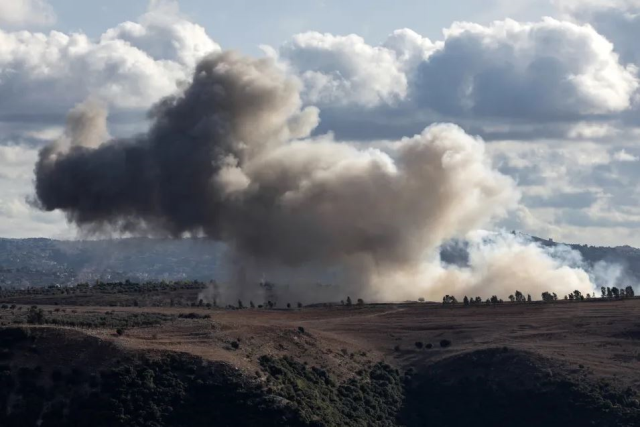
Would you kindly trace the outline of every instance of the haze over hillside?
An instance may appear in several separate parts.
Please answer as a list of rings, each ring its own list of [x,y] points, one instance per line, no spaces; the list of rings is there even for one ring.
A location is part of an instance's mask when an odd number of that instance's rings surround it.
[[[0,239],[0,286],[17,288],[75,284],[81,282],[105,281],[198,280],[227,280],[232,273],[225,259],[225,246],[208,239],[164,239],[130,238],[128,239],[88,241],[65,241],[46,239]],[[601,262],[622,267],[626,275],[625,283],[634,286],[640,278],[640,249],[627,246],[615,247],[601,247],[567,244],[568,247],[579,252],[583,259],[592,270]],[[463,265],[468,255],[463,243],[443,245],[441,256],[445,263]],[[548,248],[558,247],[564,244],[531,236],[532,241]]]
[[[167,240],[140,238],[92,241],[62,241],[46,239],[0,239],[0,286],[13,286],[18,287],[74,284],[80,282],[91,282],[97,280],[107,281],[190,280],[207,280],[224,277],[226,273],[223,264],[223,246],[210,240],[202,239]]]

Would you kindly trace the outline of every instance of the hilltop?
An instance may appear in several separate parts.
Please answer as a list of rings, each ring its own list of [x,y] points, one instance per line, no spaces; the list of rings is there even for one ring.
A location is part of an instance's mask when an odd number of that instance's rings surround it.
[[[45,239],[0,239],[0,286],[11,287],[70,285],[82,282],[108,281],[112,282],[130,280],[139,282],[164,280],[168,281],[183,280],[224,280],[231,275],[225,263],[225,245],[206,239],[165,239],[130,238],[114,240],[79,241],[64,241]],[[640,280],[640,250],[629,246],[615,247],[601,247],[567,244],[579,253],[590,266],[602,261],[621,265],[633,280]],[[442,247],[442,259],[451,263],[465,263],[464,244],[447,244]],[[530,236],[526,236],[541,245],[551,247],[565,244]]]

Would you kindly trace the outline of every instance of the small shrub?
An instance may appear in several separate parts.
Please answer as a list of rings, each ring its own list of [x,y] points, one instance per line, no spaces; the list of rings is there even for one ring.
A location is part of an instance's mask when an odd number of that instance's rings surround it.
[[[116,329],[116,332],[118,336],[120,336],[124,335],[125,331],[123,328],[120,328]]]
[[[416,342],[415,345],[417,349],[422,349],[424,346],[425,345],[421,342]]]
[[[240,346],[240,344],[236,341],[232,341],[230,345],[231,345],[231,346],[234,350],[238,350]]]
[[[445,348],[450,347],[452,343],[451,342],[450,340],[444,339],[445,340],[441,340],[440,343],[441,348]]]
[[[433,348],[433,344],[429,343],[425,345],[426,349],[431,349]]]
[[[298,328],[298,332],[302,334],[305,334],[305,328],[301,326],[299,327]]]

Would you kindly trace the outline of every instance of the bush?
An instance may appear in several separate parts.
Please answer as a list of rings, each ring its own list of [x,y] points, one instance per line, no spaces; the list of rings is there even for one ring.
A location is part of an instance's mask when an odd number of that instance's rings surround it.
[[[238,350],[240,346],[239,342],[235,341],[233,341],[230,343],[231,347],[235,350]]]
[[[116,329],[116,332],[118,336],[120,336],[124,335],[125,331],[123,328],[120,328]]]
[[[433,344],[429,343],[425,345],[426,349],[431,349],[433,348]]]
[[[302,334],[305,334],[305,328],[301,326],[299,327],[298,328],[298,332]]]
[[[416,342],[415,345],[417,349],[422,349],[424,346],[425,345],[421,342]]]
[[[34,306],[30,308],[28,313],[27,316],[27,323],[40,325],[45,323],[45,318],[44,313],[42,309],[39,309]]]
[[[450,340],[444,339],[445,340],[441,340],[440,343],[441,348],[445,348],[450,347],[452,343],[451,342]]]

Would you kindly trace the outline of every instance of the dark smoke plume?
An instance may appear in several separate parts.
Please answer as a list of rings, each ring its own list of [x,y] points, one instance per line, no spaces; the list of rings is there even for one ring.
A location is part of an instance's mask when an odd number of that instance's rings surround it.
[[[519,196],[513,181],[492,168],[482,142],[453,125],[433,125],[419,135],[389,144],[385,150],[363,149],[334,141],[331,135],[308,138],[318,123],[319,110],[301,105],[299,80],[286,74],[270,59],[250,59],[231,52],[205,58],[197,67],[190,85],[181,94],[165,99],[150,112],[151,125],[147,133],[132,138],[108,140],[105,112],[95,103],[84,103],[70,113],[65,137],[42,150],[35,170],[37,199],[44,210],[63,210],[81,230],[126,232],[132,234],[204,235],[227,243],[253,269],[262,270],[274,267],[343,266],[350,281],[371,285],[370,292],[381,298],[389,298],[388,284],[417,275],[428,256],[446,239],[464,234],[503,214],[516,205]]]

